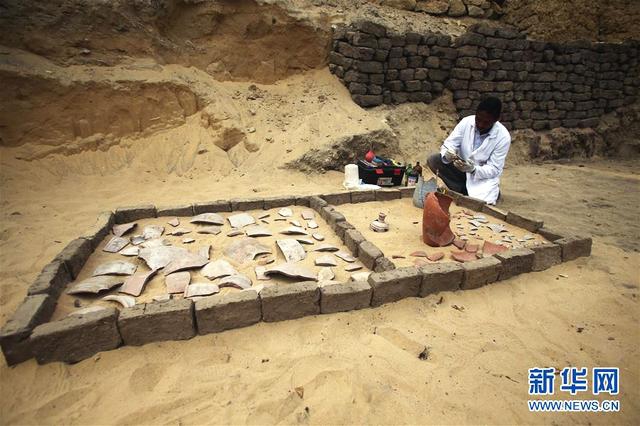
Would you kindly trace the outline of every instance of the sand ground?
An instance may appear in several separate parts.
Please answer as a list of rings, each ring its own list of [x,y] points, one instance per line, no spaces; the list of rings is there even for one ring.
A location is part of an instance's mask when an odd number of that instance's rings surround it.
[[[0,418],[3,424],[71,424],[298,423],[321,424],[370,423],[404,424],[427,423],[556,423],[637,424],[640,419],[640,385],[638,288],[640,281],[637,268],[640,231],[637,162],[599,161],[582,164],[517,166],[505,169],[503,208],[532,212],[552,226],[595,235],[592,256],[474,290],[451,293],[420,299],[408,299],[379,308],[255,326],[180,342],[166,342],[105,352],[75,365],[53,364],[39,366],[32,360],[11,368],[0,366]],[[150,201],[169,204],[242,196],[315,193],[338,189],[343,176],[332,172],[312,177],[296,172],[276,170],[260,177],[232,175],[213,183],[206,175],[154,178],[153,174],[125,170],[107,180],[100,176],[56,177],[43,169],[27,166],[4,173],[2,189],[0,255],[2,322],[15,308],[39,270],[70,240],[92,223],[98,212],[118,206]],[[527,369],[536,366],[618,366],[621,370],[621,412],[614,414],[532,414],[527,411]],[[417,356],[426,346],[430,356],[424,361]],[[294,389],[304,387],[302,398]]]

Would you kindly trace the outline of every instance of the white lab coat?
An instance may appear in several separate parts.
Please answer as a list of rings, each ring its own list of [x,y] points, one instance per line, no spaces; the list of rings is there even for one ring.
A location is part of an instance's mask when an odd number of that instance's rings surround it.
[[[444,142],[441,148],[442,157],[447,149],[456,152],[463,160],[472,161],[476,166],[474,173],[466,173],[466,185],[469,196],[483,200],[491,205],[496,203],[499,193],[499,183],[511,142],[509,131],[499,121],[494,124],[488,135],[479,147],[474,152],[473,147],[476,129],[475,120],[475,115],[470,115],[461,120]]]

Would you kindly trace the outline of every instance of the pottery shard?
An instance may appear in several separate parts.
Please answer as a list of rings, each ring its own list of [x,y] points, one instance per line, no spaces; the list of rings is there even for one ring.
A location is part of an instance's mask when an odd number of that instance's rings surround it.
[[[235,241],[228,246],[224,251],[224,255],[233,260],[239,263],[244,263],[253,260],[257,255],[261,254],[272,253],[270,248],[258,242],[256,239],[246,237]]]
[[[108,241],[102,250],[106,252],[114,253],[118,252],[122,249],[129,244],[129,239],[122,237],[114,236]]]
[[[181,228],[177,228],[167,234],[177,236],[181,236],[187,234],[191,232],[192,231],[186,228],[180,227]]]
[[[345,252],[339,251],[335,253],[335,256],[341,259],[346,262],[351,263],[355,262],[356,260],[357,259],[350,254]]]
[[[207,260],[209,260],[210,256],[211,246],[209,245],[205,245],[201,247],[200,247],[197,254],[201,257]]]
[[[334,279],[335,278],[335,274],[331,268],[329,267],[321,267],[318,273],[317,279],[319,282],[326,281],[330,281]]]
[[[319,226],[316,221],[312,220],[309,220],[307,223],[308,228],[311,229],[317,229]]]
[[[171,246],[158,246],[154,247],[150,247],[141,249],[138,257],[143,259],[151,270],[163,268],[169,264],[172,261],[180,258],[189,256],[191,253],[184,248]]]
[[[216,225],[220,226],[224,225],[224,218],[220,215],[216,213],[202,213],[191,218],[190,223],[200,223]]]
[[[302,218],[305,220],[313,220],[315,219],[315,215],[313,211],[311,210],[303,210],[301,213]]]
[[[179,226],[180,222],[180,220],[176,217],[166,222],[170,225],[174,227],[175,227]]]
[[[466,241],[456,238],[455,240],[454,238],[453,245],[456,247],[461,250],[465,247],[466,243]]]
[[[117,237],[121,237],[122,236],[131,230],[136,226],[136,222],[133,222],[129,223],[122,224],[116,225],[114,225],[112,229],[113,234]]]
[[[103,291],[109,290],[123,283],[125,278],[110,276],[96,276],[81,281],[70,288],[66,293],[69,294],[78,294],[87,293],[96,294]]]
[[[125,256],[138,256],[139,252],[139,247],[131,246],[132,247],[127,247],[118,252],[122,255]]]
[[[234,275],[237,275],[238,273],[232,265],[228,262],[222,259],[220,259],[210,262],[201,270],[201,274],[211,280],[222,277]]]
[[[148,240],[158,238],[164,233],[164,228],[163,226],[155,225],[149,225],[144,228],[143,233],[142,235],[145,240]]]
[[[461,251],[459,252],[453,252],[451,253],[451,257],[455,260],[459,262],[469,262],[477,259],[474,253],[466,252],[468,251]]]
[[[131,296],[125,295],[109,295],[104,297],[100,300],[106,301],[110,301],[115,302],[119,304],[123,307],[125,308],[132,307],[135,305],[135,298]]]
[[[266,228],[261,226],[255,225],[257,226],[253,226],[246,228],[245,232],[248,237],[257,237],[268,236],[272,236],[272,233]]]
[[[443,259],[444,255],[444,253],[442,252],[437,252],[429,255],[427,257],[428,260],[435,262],[440,260]]]
[[[140,244],[141,247],[146,248],[162,246],[170,246],[171,244],[167,239],[159,238],[158,239],[154,239],[148,240]]]
[[[247,289],[251,287],[252,283],[251,279],[241,274],[236,274],[238,275],[233,275],[222,278],[218,283],[218,287],[234,287],[240,289]]]
[[[184,271],[171,274],[166,276],[165,281],[167,293],[171,294],[180,293],[184,293],[185,289],[189,285],[191,278],[189,271]]]
[[[471,253],[476,253],[478,250],[479,249],[479,245],[477,244],[466,244],[465,247],[465,251]]]
[[[324,255],[319,257],[315,260],[315,264],[318,266],[337,266],[337,262],[333,255],[327,254],[329,255]]]
[[[302,244],[313,245],[314,243],[315,242],[311,239],[305,237],[297,236],[299,237],[295,237],[296,241],[297,241]]]
[[[268,276],[276,274],[283,275],[292,278],[299,278],[307,280],[317,280],[316,274],[304,267],[296,264],[287,262],[287,263],[277,265],[267,269],[264,274]]]
[[[137,270],[137,265],[133,264],[129,262],[121,261],[112,261],[100,265],[95,269],[92,275],[94,276],[105,275],[131,275]]]
[[[291,217],[293,214],[292,210],[289,208],[283,208],[278,211],[278,214],[283,217]]]
[[[164,268],[164,274],[167,275],[174,272],[190,269],[194,269],[203,267],[204,265],[208,263],[208,259],[203,257],[199,255],[188,252],[188,255],[174,259]]]
[[[485,241],[483,245],[483,254],[487,256],[490,256],[494,254],[503,252],[509,249],[505,245],[495,244],[488,241]]]
[[[286,262],[295,262],[300,261],[306,258],[306,253],[303,247],[297,240],[293,239],[285,239],[281,240],[277,240],[276,243],[285,258]]]
[[[203,227],[196,230],[196,232],[200,234],[204,234],[217,235],[221,233],[221,227],[219,226],[206,226],[208,227]]]
[[[324,241],[325,237],[321,234],[319,233],[315,233],[311,235],[315,240],[320,241]]]
[[[314,251],[321,252],[336,252],[340,249],[334,246],[329,244],[324,243],[326,244],[322,244],[315,249],[314,250]]]
[[[233,228],[241,228],[255,223],[255,219],[250,215],[246,213],[241,213],[228,217],[228,221]]]
[[[410,256],[419,257],[428,257],[427,253],[423,251],[421,251],[411,252]]]
[[[136,297],[140,295],[149,279],[158,271],[152,270],[150,271],[142,272],[138,272],[131,276],[126,279],[123,286],[120,288],[119,292],[131,295]]]
[[[245,233],[241,230],[234,230],[228,233],[227,232],[227,237],[233,237],[241,235],[242,235]]]
[[[218,285],[210,283],[194,283],[187,286],[185,290],[184,297],[186,298],[203,296],[207,296],[218,293],[219,289]]]
[[[344,267],[344,270],[348,272],[353,272],[362,269],[363,266],[358,264],[349,264]]]
[[[303,228],[294,226],[292,226],[285,229],[280,232],[281,234],[290,235],[308,235],[308,234]]]
[[[257,266],[255,267],[255,271],[256,279],[259,281],[268,281],[272,279],[269,276],[265,275],[266,267],[264,266]]]

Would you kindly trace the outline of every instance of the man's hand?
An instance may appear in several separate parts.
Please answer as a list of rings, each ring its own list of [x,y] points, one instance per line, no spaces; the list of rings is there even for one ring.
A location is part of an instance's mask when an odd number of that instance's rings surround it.
[[[449,163],[453,162],[457,157],[457,154],[447,149],[444,154],[444,159]]]
[[[455,159],[453,163],[456,168],[462,172],[469,173],[473,173],[474,169],[475,171],[475,166],[459,159]]]

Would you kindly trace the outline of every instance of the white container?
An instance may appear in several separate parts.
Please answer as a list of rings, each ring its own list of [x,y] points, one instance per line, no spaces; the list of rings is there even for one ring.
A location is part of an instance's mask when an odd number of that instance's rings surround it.
[[[345,175],[343,184],[345,188],[350,189],[348,188],[353,188],[358,187],[359,183],[359,173],[358,166],[354,164],[349,164],[345,166]]]

